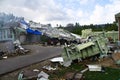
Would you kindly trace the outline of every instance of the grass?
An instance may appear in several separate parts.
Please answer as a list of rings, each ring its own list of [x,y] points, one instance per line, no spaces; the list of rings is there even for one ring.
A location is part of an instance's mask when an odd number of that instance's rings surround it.
[[[77,63],[73,64],[70,66],[68,67],[64,67],[62,66],[59,68],[60,69],[54,72],[56,73],[50,74],[50,80],[51,80],[56,77],[57,78],[61,78],[68,72],[75,72],[80,71],[85,68],[84,67],[84,66],[80,64],[75,64]]]
[[[92,72],[88,71],[84,74],[86,79],[87,80],[120,80],[120,69],[108,68],[106,66],[105,71],[106,72]]]
[[[120,69],[108,68],[107,66],[105,69],[105,72],[92,72],[88,71],[84,73],[85,79],[86,80],[120,80]],[[75,72],[80,71],[86,68],[85,67],[84,65],[75,63],[76,64],[73,64],[69,67],[65,68],[67,67],[60,67],[60,69],[56,71],[54,72],[56,73],[50,74],[50,80],[54,80],[52,79],[55,78],[59,80],[61,77],[62,79],[64,75],[68,72]]]

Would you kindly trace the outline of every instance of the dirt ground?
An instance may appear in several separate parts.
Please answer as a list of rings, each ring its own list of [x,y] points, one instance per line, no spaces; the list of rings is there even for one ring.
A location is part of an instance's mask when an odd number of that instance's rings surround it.
[[[4,75],[0,75],[0,80],[17,80],[18,76],[18,74],[22,71],[27,72],[31,71],[30,72],[32,71],[33,73],[33,69],[37,69],[41,71],[41,69],[44,65],[48,65],[49,63],[49,61],[47,60],[40,62],[36,64],[33,64],[24,68],[11,72]],[[30,50],[30,52],[26,54],[24,55],[27,56],[25,55],[38,54],[40,50],[39,50],[41,46],[41,49],[44,49],[54,47],[60,47],[58,46],[43,46],[40,44],[34,44],[32,45],[23,45],[24,48]],[[7,56],[7,59],[10,58],[21,56],[25,56],[21,54],[22,55],[17,55]],[[2,60],[4,60],[3,58]]]
[[[102,65],[102,66],[115,68],[120,68],[120,66],[116,65],[115,62],[115,61],[120,60],[120,53],[119,52],[117,53],[112,54],[112,58],[113,58],[112,60],[110,56],[109,56],[105,58],[103,58],[98,60],[97,63]],[[113,61],[113,59],[114,59],[114,60]]]
[[[6,75],[2,75],[0,78],[0,80],[17,80],[18,76],[18,74],[22,71],[26,72],[26,75],[31,76],[29,75],[34,75],[33,72],[37,74],[41,71],[45,71],[44,70],[42,67],[47,65],[51,65],[51,62],[48,60],[46,60],[39,63],[35,64],[29,66],[15,71],[7,74]],[[83,66],[85,64],[100,64],[105,67],[119,68],[120,68],[120,67],[115,64],[113,60],[109,57],[105,57],[107,58],[99,59],[99,60],[94,62],[94,63],[91,62],[93,61],[88,61],[86,60],[80,63],[83,63]],[[116,60],[120,59],[120,53],[115,53],[112,55],[115,60]],[[38,72],[34,72],[33,70],[35,69],[40,70]],[[35,77],[37,77],[36,74]],[[32,80],[34,80],[33,78]]]
[[[42,67],[47,65],[51,65],[51,62],[49,60],[45,60],[45,61],[40,62],[36,64],[31,65],[27,67],[14,71],[10,73],[8,73],[4,75],[0,76],[0,80],[17,80],[18,76],[21,71],[23,71],[27,73],[26,75],[30,75],[29,76],[33,74],[34,71],[32,70],[36,69],[40,71],[34,73],[37,74],[41,71],[45,71],[44,70]],[[114,61],[109,57],[104,57],[106,58],[103,58],[93,62],[91,61],[86,60],[80,63],[84,64],[82,65],[89,64],[99,64],[105,67],[120,68],[120,67],[116,65]],[[120,59],[120,53],[119,52],[117,53],[112,54],[112,56],[115,61]],[[24,48],[31,49],[31,48],[27,46],[23,46],[26,47]],[[36,48],[33,49],[36,49],[36,50],[30,50],[32,51],[36,51],[38,50]],[[35,77],[37,77],[36,74]],[[30,52],[33,53],[35,52]]]
[[[31,72],[35,72],[32,70],[36,69],[40,71],[41,71],[43,66],[50,64],[51,63],[47,60],[41,62],[40,63],[34,64],[24,68],[17,70],[7,74],[0,76],[0,80],[17,80],[18,78],[18,76],[21,71],[28,72],[29,72],[28,75],[31,75],[34,73],[31,74]],[[37,71],[37,73],[38,73],[38,72]],[[27,75],[27,74],[26,73],[26,75]]]

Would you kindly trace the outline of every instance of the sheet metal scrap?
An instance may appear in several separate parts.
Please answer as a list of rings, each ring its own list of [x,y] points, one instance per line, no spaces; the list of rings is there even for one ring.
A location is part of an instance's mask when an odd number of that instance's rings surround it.
[[[102,70],[102,66],[100,65],[87,65],[89,69],[89,71],[101,71]]]
[[[48,74],[42,71],[38,74],[38,76],[37,80],[49,80],[48,77],[50,76]]]

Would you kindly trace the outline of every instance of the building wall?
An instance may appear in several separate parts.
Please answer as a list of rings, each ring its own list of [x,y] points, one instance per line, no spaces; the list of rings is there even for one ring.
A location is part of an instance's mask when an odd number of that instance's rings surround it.
[[[0,41],[10,40],[14,40],[14,33],[12,29],[10,28],[0,28]]]
[[[27,33],[26,42],[29,43],[37,43],[41,42],[41,35],[28,34]]]
[[[4,52],[11,53],[15,52],[14,51],[14,46],[13,41],[9,40],[4,41],[6,40],[2,41],[0,41],[0,50]]]
[[[21,44],[25,44],[26,42],[26,35],[22,34],[23,35],[20,35],[19,39],[21,43]]]

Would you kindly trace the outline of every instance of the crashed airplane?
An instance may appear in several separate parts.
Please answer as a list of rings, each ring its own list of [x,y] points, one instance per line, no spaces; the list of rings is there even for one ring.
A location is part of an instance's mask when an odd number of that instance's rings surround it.
[[[107,43],[108,43],[108,40],[104,31],[103,32],[98,34],[94,34],[91,32],[93,34],[89,34],[89,37],[88,38],[84,40],[85,41],[80,43],[82,44],[76,44],[66,45],[64,46],[64,50],[62,54],[62,56],[64,60],[63,65],[67,67],[71,65],[72,61],[78,59],[78,61],[79,61],[86,58],[90,57],[95,56],[94,58],[98,57],[102,57],[101,58],[105,56],[107,56],[107,54],[109,50]]]

